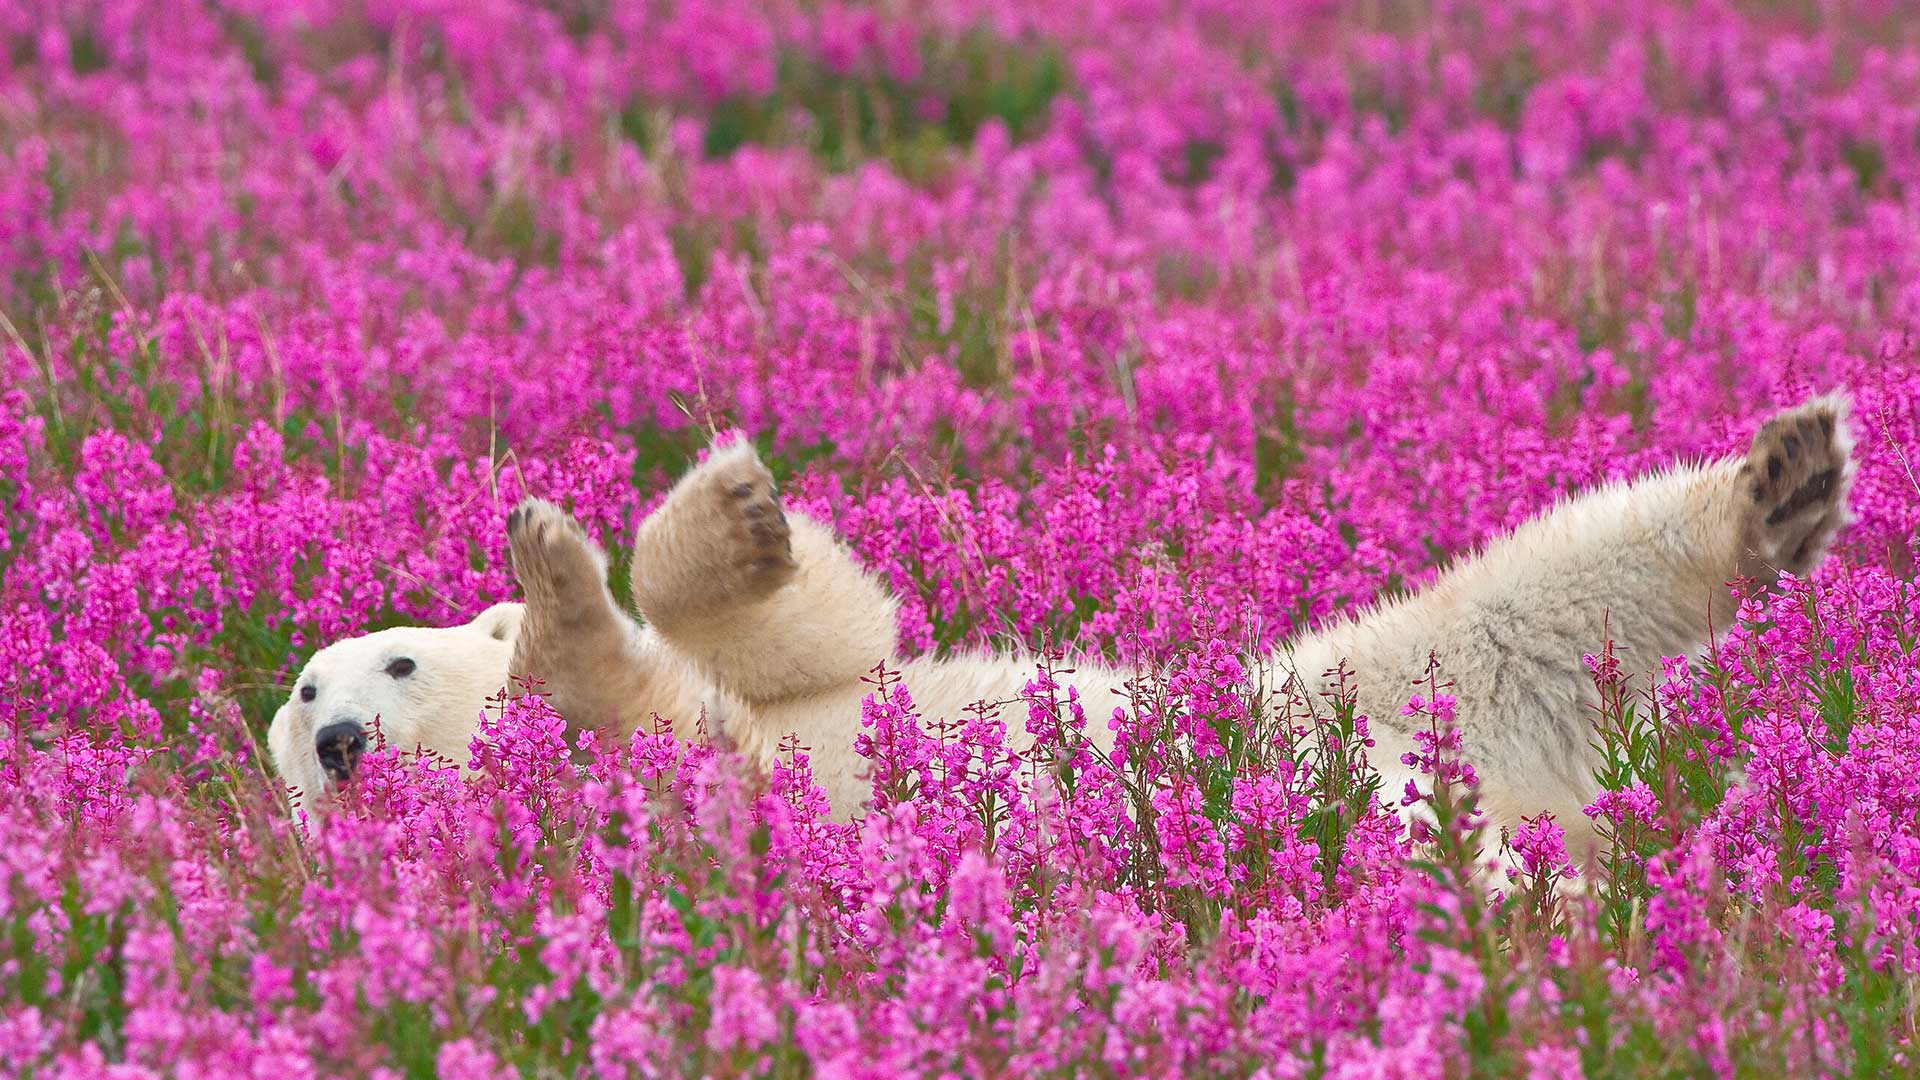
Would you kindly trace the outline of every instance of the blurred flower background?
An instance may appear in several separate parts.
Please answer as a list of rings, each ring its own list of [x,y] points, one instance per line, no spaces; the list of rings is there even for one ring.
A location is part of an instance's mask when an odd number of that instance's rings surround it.
[[[1920,600],[1912,586],[1920,511],[1920,20],[1889,0],[1450,2],[1446,0],[879,0],[17,0],[0,7],[0,1068],[32,1077],[145,1076],[1587,1076],[1920,1074]],[[875,766],[875,811],[857,826],[829,822],[798,746],[768,778],[698,742],[647,732],[575,776],[555,717],[537,701],[495,710],[465,778],[450,764],[376,752],[343,813],[296,825],[261,753],[266,721],[313,648],[384,625],[455,623],[514,593],[501,522],[522,493],[558,499],[613,550],[718,431],[752,437],[798,508],[831,521],[902,596],[901,635],[913,650],[1075,644],[1154,671],[1128,716],[1084,716],[1043,661],[1021,707],[932,719],[884,675],[856,724]],[[1766,413],[1832,387],[1853,393],[1860,468],[1852,523],[1820,572],[1750,601],[1713,655],[1694,664],[1591,647],[1607,791],[1588,811],[1617,842],[1599,866],[1570,866],[1555,822],[1531,822],[1510,838],[1523,877],[1501,896],[1477,886],[1457,741],[1426,746],[1446,826],[1412,843],[1364,770],[1366,721],[1345,697],[1260,709],[1236,656],[1403,588],[1586,484],[1741,449]],[[1126,754],[1053,771],[1002,747],[1008,728],[1032,727],[1049,754],[1080,726],[1113,724]],[[1408,708],[1450,718],[1442,671]]]

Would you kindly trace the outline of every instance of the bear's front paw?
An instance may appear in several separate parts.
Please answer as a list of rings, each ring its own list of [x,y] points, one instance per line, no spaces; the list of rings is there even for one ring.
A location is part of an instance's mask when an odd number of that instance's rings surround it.
[[[770,472],[746,443],[717,451],[680,481],[660,508],[641,523],[636,539],[633,580],[635,604],[650,622],[663,626],[678,626],[735,603],[763,599],[787,584],[797,572],[790,529]]]
[[[710,496],[723,526],[726,542],[723,555],[732,571],[739,576],[741,592],[760,595],[784,585],[796,569],[791,542],[791,531],[770,472],[755,456],[747,456],[715,472]]]
[[[507,517],[508,542],[514,570],[526,599],[529,618],[561,624],[575,623],[601,613],[607,606],[604,557],[575,519],[549,501],[530,497],[522,500]]]

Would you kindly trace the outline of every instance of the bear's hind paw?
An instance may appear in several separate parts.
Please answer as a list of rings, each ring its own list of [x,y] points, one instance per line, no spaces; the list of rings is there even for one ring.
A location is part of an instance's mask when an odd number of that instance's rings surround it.
[[[1852,474],[1852,439],[1846,423],[1847,399],[1837,394],[1818,398],[1769,418],[1756,435],[1740,473],[1750,504],[1746,536],[1749,549],[1766,569],[1804,574],[1817,564],[1831,538],[1846,519],[1846,497]]]

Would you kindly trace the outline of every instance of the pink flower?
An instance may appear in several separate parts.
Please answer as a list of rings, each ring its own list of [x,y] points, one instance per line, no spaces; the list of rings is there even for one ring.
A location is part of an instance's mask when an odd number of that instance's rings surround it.
[[[776,1005],[767,993],[758,974],[745,968],[722,965],[714,967],[710,1019],[705,1037],[706,1046],[716,1051],[757,1050],[770,1044],[780,1034],[780,1021]]]

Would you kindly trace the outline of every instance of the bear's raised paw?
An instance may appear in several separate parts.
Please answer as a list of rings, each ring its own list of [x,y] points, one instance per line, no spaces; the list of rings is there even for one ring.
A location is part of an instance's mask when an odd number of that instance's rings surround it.
[[[577,521],[558,506],[545,500],[531,497],[522,500],[507,516],[507,533],[512,564],[527,603],[528,615],[536,621],[553,625],[564,625],[582,621],[601,613],[607,608],[605,558]]]
[[[660,509],[643,522],[636,539],[633,580],[636,606],[650,621],[665,627],[733,603],[760,600],[786,585],[797,572],[790,527],[771,474],[749,445],[742,444],[717,451],[679,482]]]
[[[794,569],[790,528],[770,474],[757,458],[748,458],[749,470],[730,470],[718,477],[716,485],[723,493],[726,503],[720,516],[728,522],[732,543],[731,560],[735,568],[751,578],[763,576],[778,579],[763,584],[781,585]]]
[[[1833,535],[1846,520],[1845,505],[1853,467],[1850,457],[1853,442],[1846,423],[1847,401],[1842,395],[1828,395],[1773,416],[1756,434],[1740,475],[1751,501],[1745,534],[1749,552],[1760,561],[1756,571],[1805,574],[1818,560]]]

